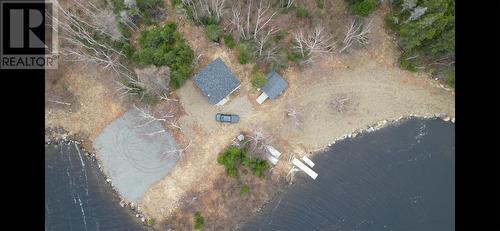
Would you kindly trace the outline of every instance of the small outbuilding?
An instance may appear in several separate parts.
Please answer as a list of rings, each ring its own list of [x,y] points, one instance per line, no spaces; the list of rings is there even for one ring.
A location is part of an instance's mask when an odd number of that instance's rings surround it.
[[[201,91],[201,93],[207,97],[210,104],[218,106],[222,105],[229,100],[229,95],[238,89],[241,85],[240,81],[236,79],[234,75],[220,58],[217,58],[211,63],[192,78],[195,84]]]
[[[262,91],[263,93],[255,100],[260,104],[262,104],[268,97],[272,100],[276,99],[279,95],[280,95],[288,88],[288,84],[279,74],[274,71],[271,71],[267,76],[267,80],[266,84],[262,87]]]

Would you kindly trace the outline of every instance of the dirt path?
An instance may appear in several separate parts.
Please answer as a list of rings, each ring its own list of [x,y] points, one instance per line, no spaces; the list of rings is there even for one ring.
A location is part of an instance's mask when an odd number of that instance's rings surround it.
[[[182,163],[177,166],[170,175],[148,190],[140,203],[142,211],[158,220],[166,218],[174,212],[188,192],[196,191],[201,192],[211,190],[214,182],[224,174],[222,167],[217,164],[216,157],[240,131],[252,131],[259,127],[273,134],[275,142],[272,144],[285,154],[281,160],[286,160],[291,153],[302,154],[325,146],[337,137],[385,119],[393,119],[411,114],[428,115],[443,113],[454,117],[455,109],[454,93],[443,89],[423,74],[416,74],[400,70],[397,65],[398,54],[391,37],[383,29],[383,15],[386,9],[381,9],[373,14],[373,32],[370,45],[364,49],[330,59],[325,59],[304,71],[288,69],[284,75],[291,87],[276,101],[267,101],[262,105],[255,105],[256,92],[248,86],[249,67],[236,64],[234,55],[225,48],[208,43],[202,33],[201,29],[187,22],[179,23],[179,29],[185,36],[196,39],[188,40],[197,54],[203,54],[200,67],[217,57],[221,57],[242,82],[242,88],[231,99],[229,103],[219,108],[210,105],[190,80],[177,92],[186,111],[187,115],[181,118],[182,128],[188,138],[193,141],[192,149],[184,154]],[[215,113],[219,111],[240,114],[241,122],[235,125],[218,125],[214,120]],[[352,101],[350,110],[344,114],[331,109],[330,102],[338,95],[348,96]],[[303,113],[304,121],[300,128],[287,119],[285,111],[289,105],[293,105]],[[288,169],[287,161],[281,161],[273,174],[284,175]]]

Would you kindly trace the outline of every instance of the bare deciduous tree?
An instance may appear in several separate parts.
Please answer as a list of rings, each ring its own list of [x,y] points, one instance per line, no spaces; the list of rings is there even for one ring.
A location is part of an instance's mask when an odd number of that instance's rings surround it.
[[[270,8],[270,3],[269,3],[265,6],[262,5],[262,0],[260,0],[259,3],[256,14],[255,23],[253,34],[253,39],[256,40],[257,38],[258,33],[263,30],[266,26],[272,19],[277,13],[277,11],[275,11],[269,15],[266,15],[266,14]]]
[[[137,7],[137,3],[136,0],[124,0],[124,5],[129,8],[133,8]]]
[[[126,26],[131,30],[133,31],[137,31],[139,29],[137,25],[136,24],[128,11],[123,11],[121,12],[120,13],[120,22]]]
[[[225,0],[182,0],[183,4],[191,7],[193,13],[193,17],[196,22],[201,23],[202,18],[207,18],[212,17],[216,19],[218,21],[220,21],[223,16],[224,12],[224,8]]]
[[[111,70],[131,81],[136,81],[132,72],[124,65],[119,61],[124,55],[109,44],[98,40],[95,36],[95,32],[111,37],[113,36],[108,32],[107,25],[102,23],[100,18],[96,13],[103,12],[89,2],[85,4],[78,1],[73,1],[74,10],[66,10],[55,1],[57,7],[59,18],[52,15],[47,16],[56,21],[59,26],[55,29],[59,32],[59,37],[62,43],[60,51],[61,55],[66,56],[64,61],[73,61],[87,63],[93,63],[101,66],[105,69]]]
[[[289,118],[293,120],[296,127],[300,127],[302,125],[303,121],[302,112],[294,106],[289,106],[286,111],[288,118]]]
[[[137,95],[141,90],[139,87],[139,82],[133,71],[121,62],[126,57],[122,52],[114,48],[110,43],[98,38],[101,36],[106,36],[110,38],[117,37],[112,33],[117,33],[118,30],[114,15],[109,9],[101,9],[92,4],[92,2],[84,2],[76,0],[70,0],[70,4],[71,8],[67,9],[63,7],[56,1],[57,10],[52,16],[47,12],[47,16],[55,21],[58,26],[55,30],[57,31],[61,42],[60,54],[63,56],[65,61],[74,62],[81,62],[85,64],[96,64],[106,70],[110,70],[115,73],[121,79],[114,79],[118,86],[116,91],[121,95]],[[137,28],[131,20],[127,25],[131,28]],[[105,23],[112,20],[115,23]]]
[[[265,5],[262,0],[260,0],[258,4],[254,5],[253,0],[249,0],[246,7],[238,6],[232,6],[232,17],[230,20],[231,29],[237,31],[239,37],[245,40],[250,39],[257,41],[260,34],[267,27],[274,17],[279,11],[270,12],[271,6],[269,1]],[[246,14],[246,20],[241,18],[243,9],[246,11],[242,14]]]
[[[349,108],[351,104],[351,97],[344,95],[337,95],[331,102],[330,104],[332,108],[338,112],[343,113],[349,110]]]
[[[411,15],[409,17],[404,23],[409,23],[407,22],[413,21],[418,19],[423,15],[424,15],[427,9],[427,7],[422,7],[418,6],[411,11]]]
[[[144,127],[156,121],[161,122],[161,123],[174,129],[179,129],[177,130],[182,131],[182,129],[178,123],[178,117],[176,120],[175,116],[174,109],[177,105],[172,104],[168,104],[163,110],[157,108],[154,111],[148,108],[140,108],[134,105],[133,107],[139,112],[140,119],[136,128]],[[165,132],[165,129],[161,129],[158,131],[156,131],[145,134],[150,136]]]
[[[108,8],[100,8],[95,5],[90,1],[71,0],[73,12],[71,12],[72,16],[78,15],[81,22],[100,33],[104,34],[115,40],[122,39],[123,37],[120,32],[118,28],[118,24],[112,9]],[[60,5],[58,5],[61,9]]]
[[[335,51],[335,43],[331,34],[327,33],[321,25],[317,25],[312,32],[310,32],[304,35],[303,29],[298,31],[299,32],[294,33],[295,44],[294,48],[300,52],[303,59],[303,63],[308,63],[313,62],[313,56],[321,54],[333,54]]]
[[[128,95],[138,95],[138,91],[139,93],[142,89],[139,88],[136,79],[132,79],[131,81],[119,81],[115,80],[116,86],[117,84],[116,90],[117,94],[122,97]]]
[[[368,42],[368,37],[367,37],[371,29],[371,25],[372,21],[371,21],[365,26],[361,23],[356,22],[356,20],[352,20],[351,23],[347,27],[347,31],[343,41],[342,40],[343,46],[340,50],[339,53],[343,52],[349,48],[355,43],[361,44],[362,45],[366,45]]]
[[[283,0],[280,0],[280,3],[282,7],[289,8],[293,5],[294,1],[295,0],[285,0],[287,1]]]
[[[54,103],[59,104],[60,104],[68,106],[71,106],[71,103],[69,103],[57,100],[50,100],[50,99],[46,101]]]
[[[418,0],[403,0],[402,4],[401,5],[402,7],[401,12],[405,11],[406,10],[411,10],[416,7]]]
[[[168,150],[160,154],[161,155],[160,158],[162,160],[169,156],[173,154],[178,154],[179,158],[182,158],[183,154],[190,148],[192,144],[192,140],[190,140],[187,145],[183,148],[176,149],[172,150]]]
[[[136,128],[143,127],[156,121],[162,122],[166,122],[168,118],[169,119],[174,117],[174,115],[169,112],[165,113],[162,115],[157,115],[149,109],[147,108],[142,109],[138,107],[135,105],[132,106],[139,112],[139,116],[141,117],[140,124],[136,126]]]
[[[159,99],[167,101],[179,101],[178,99],[170,98],[169,97],[167,93],[165,93],[161,95],[160,94]]]
[[[278,53],[278,46],[272,46],[267,49],[265,49],[264,54],[265,61],[269,63],[269,62],[278,60],[277,59],[276,56]]]
[[[138,85],[146,90],[146,92],[159,98],[166,97],[169,92],[170,70],[167,66],[155,67],[157,66],[150,66],[143,69],[134,69],[137,76],[138,81]]]
[[[261,155],[265,153],[266,152],[266,148],[265,147],[267,143],[271,142],[272,138],[273,138],[271,134],[266,133],[261,127],[259,127],[252,131],[250,135],[248,135],[249,138],[247,142],[248,142],[250,150],[252,153],[261,154]]]
[[[261,34],[257,36],[255,40],[256,44],[257,50],[256,52],[258,57],[261,57],[265,51],[266,46],[267,46],[272,35],[273,35],[280,30],[276,28],[271,28],[265,33],[259,33]],[[272,55],[272,51],[267,50],[267,58]],[[276,49],[272,49],[270,50],[274,50]]]
[[[229,22],[230,24],[230,31],[236,30],[239,36],[243,38],[243,39],[247,39],[243,36],[245,36],[245,33],[241,18],[240,19],[241,13],[241,7],[239,7],[233,6],[231,9],[232,13],[232,17],[231,17]]]

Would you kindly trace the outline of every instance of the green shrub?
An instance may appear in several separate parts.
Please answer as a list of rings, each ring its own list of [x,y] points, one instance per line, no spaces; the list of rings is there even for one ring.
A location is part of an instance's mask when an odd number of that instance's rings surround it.
[[[152,226],[154,223],[154,222],[153,218],[147,218],[146,222],[148,226]]]
[[[221,37],[223,33],[222,27],[218,25],[214,24],[211,24],[204,27],[204,33],[206,37],[210,40],[215,42],[219,42]]]
[[[302,58],[302,56],[300,52],[298,51],[292,50],[288,50],[287,55],[288,60],[292,61],[293,62],[299,62]]]
[[[204,224],[204,218],[202,217],[200,212],[195,212],[194,215],[194,219],[193,224],[194,222],[193,226],[195,230],[199,230],[203,228]]]
[[[236,45],[236,44],[233,37],[230,33],[227,33],[223,35],[224,42],[228,48],[233,49]]]
[[[238,147],[232,146],[228,148],[223,152],[223,153],[218,156],[217,161],[219,164],[223,165],[226,169],[227,174],[231,177],[237,177],[237,171],[238,167],[241,157],[242,153],[240,149]]]
[[[192,7],[189,5],[183,5],[185,4],[182,5],[186,12],[187,19],[188,18],[194,20],[194,16]]]
[[[325,0],[317,0],[317,4],[318,8],[323,9],[325,5]]]
[[[250,189],[248,185],[243,185],[240,189],[240,193],[239,191],[240,196],[242,196],[247,195],[250,191]]]
[[[307,11],[303,6],[299,5],[296,8],[296,16],[299,18],[303,18],[308,16],[308,12]]]
[[[251,83],[254,88],[262,88],[267,82],[267,80],[264,74],[261,72],[257,70],[258,71],[253,71],[251,74]]]
[[[131,60],[134,54],[134,50],[132,46],[128,43],[127,43],[122,46],[122,51],[126,57],[130,60]]]
[[[200,20],[202,25],[206,25],[204,26],[211,25],[218,25],[219,23],[219,21],[214,17],[201,17]]]
[[[217,162],[225,167],[227,172],[228,176],[236,178],[238,177],[238,169],[240,165],[249,168],[253,172],[255,176],[259,177],[263,177],[263,172],[269,168],[268,162],[259,158],[254,158],[248,157],[246,147],[240,148],[235,146],[231,146],[226,148],[224,152],[219,155],[217,159]]]
[[[118,28],[123,37],[128,38],[126,39],[130,39],[132,35],[130,31],[127,26],[120,22],[119,24],[118,22]]]
[[[125,5],[123,0],[112,0],[110,1],[112,6],[112,7],[115,14],[118,14],[125,9]]]
[[[414,72],[417,70],[412,60],[413,59],[408,59],[408,55],[402,55],[399,59],[400,67],[403,69],[408,70]]]
[[[248,167],[253,171],[255,176],[260,177],[264,176],[263,175],[263,172],[269,168],[269,166],[268,162],[259,158],[252,158],[248,163],[247,167]]]
[[[275,41],[280,41],[284,39],[287,33],[286,31],[282,30],[280,30],[275,37]]]
[[[112,47],[118,50],[122,51],[122,52],[127,58],[127,59],[131,60],[134,54],[134,50],[133,48],[128,41],[122,40],[118,40],[116,41],[112,41]]]
[[[182,0],[171,0],[172,7],[173,5],[174,7],[179,5],[182,4]]]
[[[189,78],[192,70],[191,64],[194,58],[194,53],[192,50],[182,37],[180,33],[176,31],[176,23],[169,23],[161,27],[154,27],[141,33],[138,40],[139,48],[137,52],[134,56],[135,61],[142,65],[148,65],[152,64],[156,66],[160,66],[167,65],[170,69],[170,84],[172,88],[177,89]]]
[[[238,46],[238,62],[241,64],[246,64],[252,62],[253,62],[254,56],[253,58],[253,54],[251,50],[251,46],[249,43],[245,42],[246,43],[240,43]]]
[[[394,14],[388,13],[385,20],[386,24],[386,27],[392,30],[396,30],[399,23],[399,22],[398,18],[393,15]]]
[[[376,8],[377,4],[376,0],[347,0],[349,8],[350,8],[353,14],[361,16],[367,16]]]

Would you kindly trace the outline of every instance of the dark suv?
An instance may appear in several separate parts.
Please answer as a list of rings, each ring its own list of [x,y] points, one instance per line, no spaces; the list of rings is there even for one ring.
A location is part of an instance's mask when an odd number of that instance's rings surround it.
[[[234,115],[218,113],[216,115],[216,121],[218,122],[233,123],[237,123],[239,121],[239,117],[238,115]]]

